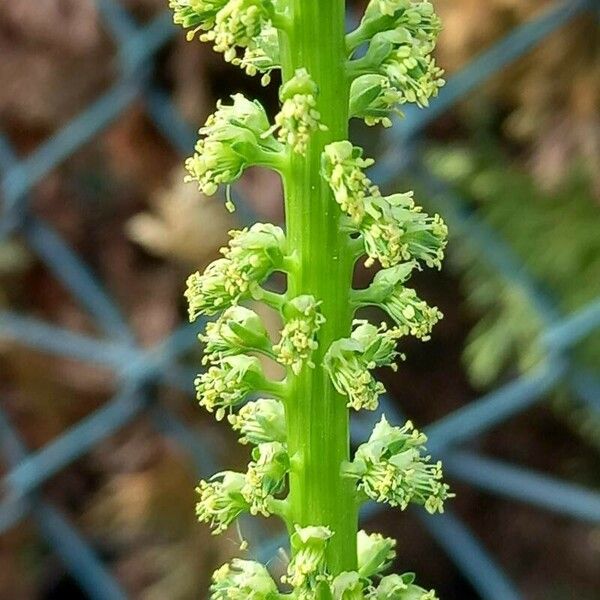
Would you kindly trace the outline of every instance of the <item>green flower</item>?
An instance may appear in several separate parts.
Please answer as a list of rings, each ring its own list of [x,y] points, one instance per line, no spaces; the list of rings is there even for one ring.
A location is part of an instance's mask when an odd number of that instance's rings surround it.
[[[221,102],[217,103],[217,111],[207,119],[206,124],[198,131],[203,137],[197,142],[194,155],[187,159],[185,164],[188,173],[185,182],[197,181],[200,190],[207,195],[213,195],[221,184],[231,184],[239,178],[247,167],[255,165],[264,165],[277,168],[283,148],[270,133],[270,123],[262,105],[257,101],[250,101],[241,94],[232,95],[233,104],[227,105]]]
[[[346,474],[358,480],[358,488],[370,498],[378,502],[385,502],[392,506],[399,506],[403,511],[410,502],[424,506],[429,513],[443,512],[443,501],[452,496],[447,485],[441,482],[442,476],[441,462],[429,463],[430,457],[424,454],[425,448],[426,436],[415,429],[409,420],[402,428],[390,426],[383,415],[381,420],[375,427],[369,440],[357,449],[353,462],[346,467]]]
[[[190,41],[198,31],[203,30],[207,30],[214,26],[217,13],[227,4],[228,0],[169,0],[169,6],[174,12],[174,23],[182,26],[187,29],[194,28],[187,36]]]
[[[420,300],[414,290],[403,285],[408,280],[413,270],[419,266],[416,260],[378,271],[368,289],[355,291],[355,296],[360,306],[374,305],[378,306],[387,312],[395,321],[398,329],[404,335],[411,335],[424,341],[428,340],[433,326],[444,316],[437,308],[428,306],[426,302]]]
[[[394,114],[401,116],[402,112],[396,107],[402,102],[402,94],[392,86],[388,78],[380,74],[373,73],[359,76],[352,82],[350,90],[350,97],[349,112],[351,117],[362,118],[369,127],[380,123],[385,127],[392,127],[392,122],[390,116]]]
[[[293,77],[280,88],[280,98],[282,105],[280,112],[275,116],[275,124],[271,131],[277,130],[277,135],[280,142],[288,145],[295,153],[304,155],[311,135],[315,132],[327,129],[320,121],[321,115],[316,108],[317,102],[318,89],[315,83],[305,69],[298,69]]]
[[[238,355],[225,357],[217,364],[210,367],[206,372],[199,375],[194,382],[199,403],[209,412],[215,412],[216,420],[221,420],[235,407],[243,402],[249,393],[269,388],[269,382],[265,379],[260,362],[256,357]]]
[[[249,351],[255,351],[270,352],[271,346],[267,332],[259,316],[254,311],[238,305],[228,308],[217,321],[208,323],[204,334],[199,335],[199,340],[205,344],[204,351],[203,364],[214,363],[223,357],[243,353]]]
[[[388,366],[395,368],[394,361],[401,356],[395,349],[396,341],[401,334],[397,329],[388,329],[384,323],[378,328],[365,321],[354,321],[356,326],[350,337],[338,340],[332,343],[324,359],[324,367],[328,372],[334,386],[338,392],[348,397],[348,406],[358,410],[362,409],[373,410],[377,409],[379,396],[385,392],[385,387],[372,376],[371,371],[377,367]]]
[[[261,84],[265,86],[270,83],[272,70],[281,69],[281,64],[279,44],[279,34],[277,29],[273,26],[264,26],[258,35],[252,39],[246,48],[241,58],[235,57],[231,63],[238,65],[250,76],[254,76],[258,73],[262,73]]]
[[[268,224],[257,223],[250,228],[230,232],[231,240],[226,248],[220,249],[224,257],[210,264],[203,274],[193,273],[188,279],[185,295],[188,301],[188,309],[190,321],[194,321],[199,315],[212,315],[219,311],[237,304],[240,300],[249,298],[259,290],[259,285],[274,271],[282,268],[285,256],[285,237],[281,228]]]
[[[310,357],[318,347],[316,335],[325,320],[319,309],[319,303],[315,301],[314,296],[304,295],[293,299],[285,305],[282,312],[285,319],[285,325],[281,333],[281,338],[278,344],[273,347],[278,361],[284,365],[289,366],[297,376],[305,363],[311,368],[315,366]]]
[[[415,575],[412,573],[406,573],[402,575],[389,575],[381,579],[371,598],[374,600],[438,600],[434,590],[428,591],[414,584]]]
[[[213,475],[210,481],[201,480],[196,490],[200,497],[196,507],[196,514],[200,522],[207,523],[213,530],[214,535],[221,533],[245,511],[249,511],[249,505],[242,494],[242,490],[245,484],[245,478],[243,474],[229,471]]]
[[[396,555],[394,549],[396,545],[396,541],[390,538],[386,538],[377,533],[368,534],[363,530],[359,530],[357,537],[358,567],[358,572],[361,577],[368,579],[383,572],[390,566]]]
[[[232,414],[227,417],[234,430],[242,434],[240,440],[241,444],[261,444],[265,442],[286,442],[286,431],[284,407],[278,399],[262,398],[255,401],[249,402],[242,407],[237,414]]]
[[[270,500],[282,490],[289,467],[289,459],[285,446],[279,442],[266,442],[259,445],[252,450],[252,460],[249,464],[245,478],[246,482],[242,490],[242,494],[249,504],[251,515],[261,514],[268,517],[271,513]]]
[[[222,566],[213,575],[211,589],[211,600],[277,600],[280,596],[276,584],[262,564],[252,561],[237,559],[233,559],[231,563]]]
[[[333,192],[336,201],[340,206],[343,212],[349,216],[353,223],[360,223],[365,215],[364,200],[367,196],[378,195],[379,191],[365,174],[364,170],[375,162],[371,159],[362,159],[362,149],[353,145],[348,141],[340,141],[327,145],[322,155],[321,171]]]
[[[282,579],[283,583],[287,583],[293,587],[307,592],[315,589],[322,581],[326,580],[326,564],[325,553],[329,540],[334,534],[329,528],[321,526],[315,526],[301,527],[295,524],[295,530],[290,539],[293,553],[293,557],[288,566],[287,573]]]

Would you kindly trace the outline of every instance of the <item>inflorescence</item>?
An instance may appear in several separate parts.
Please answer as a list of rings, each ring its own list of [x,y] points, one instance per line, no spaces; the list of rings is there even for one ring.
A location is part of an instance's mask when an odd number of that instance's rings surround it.
[[[219,534],[245,514],[282,517],[291,533],[291,557],[281,581],[288,589],[284,594],[263,564],[237,558],[214,572],[211,590],[213,600],[262,600],[331,598],[335,600],[434,600],[435,594],[414,584],[414,574],[384,575],[395,558],[395,542],[377,533],[358,532],[357,570],[331,574],[327,562],[327,548],[336,534],[329,527],[294,523],[289,517],[287,494],[289,475],[297,457],[288,455],[286,405],[295,401],[290,381],[311,369],[323,369],[348,408],[375,410],[385,389],[372,372],[381,366],[396,368],[398,340],[409,335],[425,341],[442,315],[437,308],[428,306],[406,282],[422,266],[440,268],[448,230],[439,215],[428,216],[415,202],[411,191],[384,196],[365,171],[375,162],[349,141],[337,141],[324,146],[319,172],[340,209],[335,216],[350,248],[370,266],[377,262],[382,267],[366,289],[348,291],[352,310],[374,305],[388,314],[392,323],[375,326],[364,320],[355,320],[349,336],[321,346],[320,332],[326,321],[322,297],[273,293],[264,286],[275,271],[294,278],[296,256],[280,226],[260,223],[232,233],[221,257],[188,278],[186,295],[190,320],[218,315],[198,337],[204,346],[203,370],[195,380],[198,402],[219,420],[226,418],[243,443],[254,446],[246,472],[224,471],[198,484],[197,517]],[[429,0],[371,0],[358,27],[345,37],[350,116],[363,119],[368,125],[390,125],[404,103],[426,106],[444,82],[432,56],[441,24]],[[250,166],[264,166],[286,175],[293,159],[304,156],[313,137],[326,130],[319,111],[319,88],[305,68],[296,70],[279,91],[281,108],[271,121],[262,105],[235,93],[230,103],[218,103],[216,112],[207,119],[193,155],[186,160],[187,178],[209,196],[237,181]],[[426,437],[408,422],[401,427],[391,426],[383,416],[368,441],[358,447],[352,460],[340,466],[342,476],[353,482],[357,502],[372,500],[405,509],[410,503],[424,506],[429,513],[442,512],[445,500],[453,495],[442,481],[441,463],[432,463],[425,450]],[[210,42],[216,51],[250,75],[260,74],[264,85],[281,66],[280,40],[288,36],[292,22],[285,0],[170,0],[175,22],[188,29],[188,38]],[[250,302],[262,302],[279,313],[283,325],[275,342]],[[265,359],[285,367],[287,377],[275,381],[266,376]]]

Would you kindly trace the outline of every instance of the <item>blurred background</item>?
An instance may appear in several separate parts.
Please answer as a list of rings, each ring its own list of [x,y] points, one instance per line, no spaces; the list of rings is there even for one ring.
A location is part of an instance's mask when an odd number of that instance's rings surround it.
[[[186,276],[214,259],[230,228],[257,219],[282,220],[281,195],[278,178],[259,170],[249,172],[237,187],[239,211],[229,216],[219,198],[206,199],[183,181],[182,163],[215,101],[239,90],[276,108],[276,84],[265,90],[202,44],[185,42],[185,34],[171,26],[165,0],[25,0],[0,3],[0,358],[0,598],[17,600],[85,598],[163,600],[204,599],[211,572],[239,550],[236,531],[215,538],[194,519],[194,487],[199,475],[247,464],[247,449],[195,404],[191,387],[201,351],[188,325],[182,294]],[[416,189],[419,203],[445,217],[452,232],[443,273],[421,273],[414,287],[446,315],[427,344],[405,342],[406,361],[395,374],[381,373],[390,394],[386,410],[407,415],[430,433],[431,451],[446,462],[449,479],[457,495],[447,516],[422,520],[416,513],[370,512],[363,525],[399,538],[397,569],[417,571],[421,583],[446,599],[600,599],[600,4],[594,1],[496,0],[436,0],[445,27],[436,55],[450,82],[429,111],[407,110],[406,119],[387,132],[356,126],[352,138],[381,160],[372,177],[386,189]],[[242,531],[277,572],[283,565],[273,523],[242,522]],[[362,2],[351,2],[348,20],[359,19]]]

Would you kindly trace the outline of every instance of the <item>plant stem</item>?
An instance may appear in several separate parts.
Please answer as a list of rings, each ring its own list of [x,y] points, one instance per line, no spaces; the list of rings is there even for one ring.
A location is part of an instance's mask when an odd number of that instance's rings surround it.
[[[325,144],[348,138],[348,85],[345,73],[346,58],[344,32],[345,0],[291,0],[291,29],[283,38],[283,78],[288,81],[298,68],[306,68],[319,88],[318,109],[327,130],[312,135],[305,157],[293,154],[289,170],[284,176],[287,236],[289,248],[298,254],[298,269],[288,277],[288,298],[310,293],[319,301],[326,320],[318,335],[319,348],[313,357],[315,368],[304,368],[298,376],[288,374],[290,394],[286,404],[289,452],[292,459],[290,478],[290,518],[295,525],[327,525],[334,534],[328,548],[328,571],[333,575],[356,568],[357,511],[353,483],[341,477],[340,465],[349,458],[349,418],[345,398],[336,393],[322,365],[324,355],[333,340],[349,336],[351,324],[351,308],[349,300],[354,260],[348,235],[342,232],[338,222],[340,212],[327,183],[320,175],[321,155]]]

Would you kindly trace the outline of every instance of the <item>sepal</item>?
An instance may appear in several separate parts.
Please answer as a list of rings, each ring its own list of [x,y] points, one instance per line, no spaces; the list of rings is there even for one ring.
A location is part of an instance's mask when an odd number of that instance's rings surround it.
[[[271,349],[271,344],[266,330],[260,317],[253,311],[244,307],[236,305],[226,310],[217,321],[208,323],[204,333],[199,335],[199,339],[204,345],[204,351],[203,364],[213,363],[225,356],[229,356],[251,351],[270,353]]]
[[[363,530],[359,530],[357,537],[358,572],[361,577],[369,579],[374,576],[380,574],[390,566],[396,555],[395,551],[396,541],[391,538],[387,538],[377,533],[368,534]]]
[[[255,401],[249,402],[239,409],[238,414],[230,414],[228,419],[233,429],[241,434],[240,440],[241,444],[261,444],[265,442],[286,442],[286,431],[285,414],[283,404],[278,400],[270,398],[262,398]]]
[[[285,322],[279,343],[273,347],[278,361],[283,365],[291,367],[294,374],[298,375],[305,364],[311,368],[315,366],[311,359],[312,354],[318,347],[316,336],[325,319],[319,308],[319,304],[312,295],[303,295],[292,299],[284,305],[282,312]]]
[[[383,577],[379,583],[372,596],[372,600],[439,600],[434,590],[426,590],[414,584],[415,576],[412,572],[401,575],[394,574]]]
[[[231,563],[226,564],[213,573],[210,600],[277,600],[280,596],[276,584],[264,566],[258,562],[239,559],[233,559]]]
[[[330,586],[333,600],[363,600],[365,599],[363,582],[358,573],[354,571],[342,572],[334,578]]]

